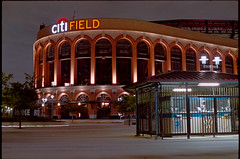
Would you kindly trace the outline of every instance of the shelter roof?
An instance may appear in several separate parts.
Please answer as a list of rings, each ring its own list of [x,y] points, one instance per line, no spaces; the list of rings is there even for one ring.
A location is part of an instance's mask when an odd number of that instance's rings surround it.
[[[164,73],[155,75],[147,78],[143,81],[140,81],[138,82],[124,87],[124,89],[133,88],[133,87],[143,85],[149,83],[158,82],[162,83],[166,82],[170,83],[183,82],[194,82],[201,83],[199,82],[206,83],[214,82],[225,83],[238,83],[238,75],[226,73],[217,72],[197,71],[172,71],[170,72]]]

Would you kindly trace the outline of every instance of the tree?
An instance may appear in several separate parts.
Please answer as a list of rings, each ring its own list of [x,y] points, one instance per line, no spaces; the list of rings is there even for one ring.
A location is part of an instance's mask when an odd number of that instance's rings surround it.
[[[73,121],[73,113],[80,111],[79,110],[79,108],[77,104],[76,103],[72,103],[68,102],[66,103],[65,103],[63,108],[64,110],[62,111],[68,111],[66,112],[72,113],[72,123]]]
[[[134,112],[136,108],[136,100],[135,96],[126,96],[122,98],[124,99],[123,100],[119,102],[119,106],[118,111],[122,113],[126,113],[129,117],[129,127],[130,125],[130,119],[131,115],[130,117],[131,112]],[[114,104],[116,103],[115,101]]]
[[[2,74],[2,79],[3,79],[5,83],[3,83],[4,89],[3,93],[2,91],[3,103],[14,109],[14,110],[17,114],[19,118],[19,128],[21,128],[21,120],[25,109],[31,109],[36,107],[36,103],[38,99],[37,93],[35,92],[34,85],[34,76],[30,76],[30,75],[25,73],[25,81],[23,84],[19,82],[10,82],[8,86],[8,81],[12,75],[5,76],[3,72]]]

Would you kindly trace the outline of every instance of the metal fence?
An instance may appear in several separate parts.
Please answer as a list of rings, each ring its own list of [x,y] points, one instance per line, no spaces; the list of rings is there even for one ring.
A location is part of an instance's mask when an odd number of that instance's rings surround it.
[[[151,83],[151,84],[136,88],[137,100],[137,135],[143,134],[156,135],[156,137],[160,137],[178,135],[187,135],[188,139],[192,135],[202,135],[231,134],[238,133],[238,118],[239,100],[238,87],[227,87],[227,84],[223,87],[198,87],[197,85],[183,84],[182,85],[174,84]]]

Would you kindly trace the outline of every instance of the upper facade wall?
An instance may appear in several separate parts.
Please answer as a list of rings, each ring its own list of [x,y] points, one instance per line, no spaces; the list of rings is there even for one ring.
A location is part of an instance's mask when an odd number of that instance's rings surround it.
[[[150,37],[149,34],[157,35],[161,40],[161,38],[170,37],[175,38],[176,41],[184,40],[189,41],[194,41],[202,43],[223,46],[233,48],[237,48],[238,46],[238,41],[236,40],[221,37],[212,35],[205,34],[197,32],[185,30],[154,23],[136,20],[120,19],[97,19],[100,23],[99,27],[91,31],[100,31],[104,34],[105,32],[107,35],[109,30],[113,30],[119,33],[119,34],[123,34],[126,31],[130,31],[139,32],[143,34],[142,36],[149,36],[147,37],[151,39],[151,35]],[[66,32],[53,34],[51,30],[53,25],[51,25],[42,29],[38,32],[37,39],[39,40],[45,37],[46,38],[50,38],[51,35],[51,39],[57,35],[64,36],[68,36],[73,33],[74,34],[78,34],[79,31],[68,31]],[[84,29],[80,31],[90,31],[90,29]],[[93,19],[85,19],[90,21]]]

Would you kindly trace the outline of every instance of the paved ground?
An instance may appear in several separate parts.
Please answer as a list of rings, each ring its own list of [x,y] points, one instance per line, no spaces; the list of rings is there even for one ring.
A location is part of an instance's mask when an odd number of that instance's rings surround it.
[[[135,125],[128,126],[123,124],[121,120],[75,120],[73,124],[70,122],[69,126],[57,127],[24,127],[22,130],[15,127],[2,127],[2,158],[5,159],[204,159],[238,159],[238,135],[217,136],[214,138],[211,136],[199,137],[201,136],[192,137],[189,140],[184,137],[175,137],[155,140],[149,136],[141,137],[135,137]]]

